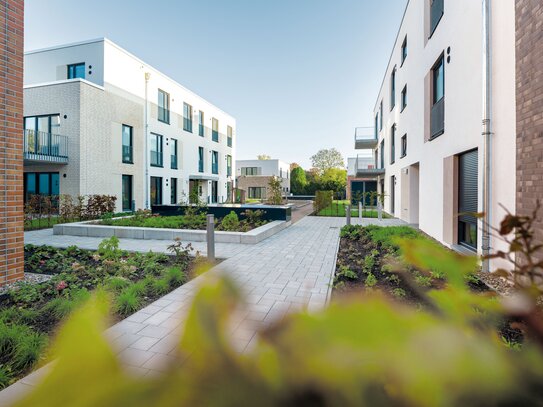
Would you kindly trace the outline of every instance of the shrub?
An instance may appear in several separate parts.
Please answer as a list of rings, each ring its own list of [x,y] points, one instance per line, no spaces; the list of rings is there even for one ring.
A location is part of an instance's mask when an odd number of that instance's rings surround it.
[[[279,178],[274,176],[270,180],[268,184],[268,192],[269,196],[268,199],[268,203],[272,205],[281,205],[282,203],[282,189],[281,182]]]
[[[333,191],[316,191],[315,194],[315,200],[313,205],[314,207],[314,212],[318,213],[319,212],[323,209],[324,209],[332,205],[333,199]]]
[[[190,253],[194,250],[191,243],[186,244],[188,245],[183,246],[182,241],[178,238],[176,238],[173,244],[169,245],[167,249],[170,253],[174,254],[175,258],[175,263],[184,267],[187,265],[190,260]]]
[[[164,273],[164,277],[168,282],[170,286],[175,287],[182,285],[186,280],[186,276],[184,272],[179,268],[177,267],[169,267]]]
[[[119,314],[124,316],[129,315],[135,312],[140,308],[141,304],[141,300],[138,294],[131,290],[131,287],[121,292],[115,299],[115,309]]]
[[[406,293],[404,289],[400,288],[395,288],[392,292],[395,298],[401,299],[405,298],[407,294]]]
[[[422,287],[430,287],[432,284],[432,278],[428,276],[425,276],[421,274],[417,274],[414,279],[417,284]]]
[[[230,212],[230,213],[223,218],[220,224],[220,228],[225,231],[235,231],[239,229],[240,223],[237,214],[233,211]]]
[[[263,221],[262,218],[266,212],[267,211],[261,210],[252,210],[246,209],[242,214],[245,218],[245,220],[248,224],[256,226],[261,225]]]
[[[99,244],[97,252],[101,256],[105,259],[114,260],[118,259],[122,255],[122,251],[119,248],[119,240],[116,236],[112,236],[112,237],[105,239]]]
[[[376,277],[371,273],[369,273],[366,278],[365,282],[365,286],[370,288],[375,286],[378,282]]]
[[[23,371],[32,367],[39,359],[41,354],[48,342],[47,336],[46,335],[28,331],[26,335],[22,336],[19,340],[15,349],[12,365],[15,370]]]
[[[157,279],[153,279],[149,286],[150,291],[155,295],[161,295],[165,294],[169,291],[170,287],[170,281],[168,278],[164,277],[163,278]]]
[[[119,292],[130,285],[131,284],[129,280],[123,277],[116,276],[112,276],[107,279],[105,284],[108,289],[114,292]]]

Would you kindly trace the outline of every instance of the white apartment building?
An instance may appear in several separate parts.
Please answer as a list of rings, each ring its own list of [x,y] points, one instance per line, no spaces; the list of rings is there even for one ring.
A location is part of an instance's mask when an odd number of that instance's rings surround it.
[[[268,186],[271,176],[280,179],[282,191],[284,195],[290,193],[290,165],[277,159],[261,160],[236,160],[236,185],[238,189],[245,191],[247,199],[266,199],[268,196]]]
[[[230,198],[233,185],[232,167],[235,156],[236,123],[234,118],[106,38],[77,43],[59,46],[25,53],[24,91],[25,141],[24,147],[25,197],[32,194],[55,195],[61,194],[80,195],[105,194],[117,196],[117,211],[123,211],[149,207],[155,205],[185,203],[192,191],[196,191],[202,201],[210,203],[227,202]]]
[[[515,0],[409,0],[374,108],[374,133],[356,129],[355,144],[356,149],[371,150],[374,155],[374,165],[360,165],[355,176],[377,180],[379,192],[385,192],[385,210],[396,217],[419,226],[421,230],[450,247],[482,253],[488,247],[499,250],[501,243],[492,237],[486,246],[483,234],[483,221],[474,216],[473,212],[485,212],[490,225],[496,227],[506,213],[500,205],[515,213],[515,176],[516,164],[515,117]],[[485,173],[490,175],[489,181],[485,182]]]

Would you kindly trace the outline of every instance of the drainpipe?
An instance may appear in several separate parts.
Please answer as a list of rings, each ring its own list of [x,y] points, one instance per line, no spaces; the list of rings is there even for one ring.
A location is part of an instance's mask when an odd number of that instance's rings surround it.
[[[483,100],[482,134],[484,138],[483,157],[483,208],[482,243],[482,252],[484,257],[490,254],[490,248],[491,238],[490,234],[491,216],[491,173],[492,133],[492,57],[491,34],[491,0],[482,0],[483,16]],[[484,260],[482,270],[486,272],[490,271],[489,260]]]
[[[148,161],[149,157],[148,140],[149,137],[148,130],[149,125],[148,120],[148,83],[150,79],[151,74],[149,72],[145,72],[145,89],[144,124],[144,136],[145,140],[144,144],[145,148],[144,155],[144,192],[145,196],[144,199],[145,205],[145,209],[150,209],[149,202],[149,169]]]

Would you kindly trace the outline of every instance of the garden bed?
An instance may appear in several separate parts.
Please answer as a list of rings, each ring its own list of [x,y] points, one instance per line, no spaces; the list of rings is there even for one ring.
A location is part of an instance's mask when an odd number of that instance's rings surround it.
[[[49,338],[68,315],[88,298],[93,290],[100,287],[107,291],[111,297],[114,321],[123,319],[183,284],[190,278],[195,262],[190,255],[192,249],[190,245],[183,247],[179,241],[170,246],[171,255],[150,252],[145,254],[126,252],[119,249],[117,237],[102,241],[97,251],[82,250],[74,246],[66,249],[61,249],[45,246],[25,245],[25,272],[51,277],[45,281],[22,282],[0,293],[0,388],[5,387],[26,374],[39,362],[45,358]]]
[[[427,306],[427,293],[432,290],[441,290],[447,285],[446,276],[437,270],[432,271],[420,270],[404,262],[400,254],[398,239],[421,239],[438,244],[434,240],[420,232],[408,226],[399,226],[383,227],[371,225],[366,227],[358,226],[347,226],[342,229],[341,234],[340,246],[337,260],[333,296],[342,293],[362,293],[377,290],[396,301],[408,304],[419,308]],[[493,292],[478,275],[477,270],[472,273],[465,275],[465,281],[472,292],[483,293],[489,293]],[[515,343],[523,341],[521,331],[510,327],[510,321],[503,321],[498,324],[500,332],[505,341]]]

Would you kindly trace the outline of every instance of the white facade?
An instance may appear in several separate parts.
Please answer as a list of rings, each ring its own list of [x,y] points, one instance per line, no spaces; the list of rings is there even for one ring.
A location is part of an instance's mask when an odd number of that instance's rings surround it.
[[[477,211],[482,212],[483,188],[484,138],[482,134],[483,102],[483,10],[481,0],[443,0],[443,13],[433,33],[431,1],[409,0],[376,103],[373,114],[377,142],[374,150],[375,166],[384,169],[384,174],[377,175],[380,190],[386,194],[385,209],[395,216],[412,224],[418,224],[421,230],[452,248],[466,247],[460,235],[459,211],[459,162],[461,154],[475,150],[477,158]],[[492,168],[490,218],[492,226],[497,226],[505,214],[500,204],[515,212],[515,108],[515,0],[492,1],[491,29],[492,63],[492,126],[491,164]],[[443,103],[444,131],[432,133],[432,113],[437,106],[434,99],[440,97],[438,68],[441,57],[444,65],[444,96],[438,103]],[[481,220],[476,223],[477,239],[471,245],[477,252],[482,253]],[[492,239],[490,244],[493,250],[501,248],[498,239]],[[405,107],[402,98],[403,89],[407,89]],[[434,83],[434,67],[437,79]],[[402,140],[405,135],[407,143]]]
[[[135,208],[149,207],[150,204],[170,204],[187,200],[192,187],[200,193],[200,199],[211,203],[230,200],[235,159],[236,119],[105,38],[25,53],[25,117],[61,113],[60,127],[55,130],[68,138],[69,151],[68,163],[53,170],[60,170],[60,193],[97,194],[113,193],[118,196],[118,210],[122,210],[121,175],[133,175],[132,198],[135,201]],[[66,89],[60,94],[73,93],[71,98],[79,101],[78,115],[82,122],[92,117],[85,131],[69,122],[76,119],[73,113],[64,118],[65,108],[61,99],[56,97],[59,87]],[[123,163],[123,124],[132,128],[132,163]],[[68,79],[70,64],[82,64],[83,77]],[[93,188],[83,188],[82,173],[88,173],[87,167],[92,168]],[[80,83],[81,89],[93,88],[93,94],[83,99],[79,86],[73,87],[73,83]],[[167,95],[168,104],[159,108],[159,91]],[[177,169],[172,157],[173,142],[177,142]],[[104,166],[96,166],[95,161],[90,161],[93,152],[100,152],[92,160],[103,161]],[[33,171],[37,162],[25,166],[25,171]],[[201,165],[199,148],[203,148],[203,159]],[[76,179],[63,178],[70,172]],[[155,186],[161,185],[161,199]],[[73,148],[74,145],[86,146],[86,149]],[[33,97],[41,99],[39,104],[33,102]],[[79,191],[70,185],[80,184]],[[116,186],[111,188],[105,186],[111,183]],[[185,114],[190,105],[190,115]],[[78,166],[78,170],[72,169],[72,166]],[[177,192],[172,184],[176,182]]]

